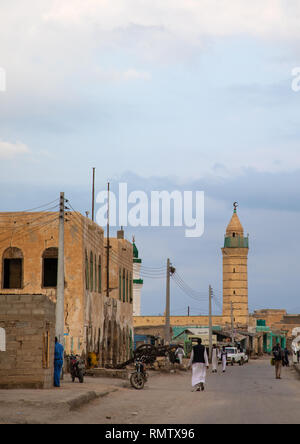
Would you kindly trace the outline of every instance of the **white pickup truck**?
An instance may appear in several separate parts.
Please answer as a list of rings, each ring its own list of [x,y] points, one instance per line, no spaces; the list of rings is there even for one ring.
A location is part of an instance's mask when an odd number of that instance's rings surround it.
[[[238,365],[242,365],[247,362],[248,362],[248,357],[244,352],[240,351],[235,347],[226,347],[227,357],[227,362],[233,366],[236,363],[240,364]]]

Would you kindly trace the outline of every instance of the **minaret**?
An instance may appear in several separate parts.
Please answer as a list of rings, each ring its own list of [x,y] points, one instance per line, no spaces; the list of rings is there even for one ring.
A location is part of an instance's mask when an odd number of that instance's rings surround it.
[[[142,261],[139,257],[139,253],[135,243],[135,239],[133,237],[133,316],[141,316],[141,293],[143,285],[143,280],[141,279],[140,272]]]
[[[231,324],[231,315],[233,311],[234,325],[241,324],[248,325],[248,280],[247,263],[249,247],[249,241],[248,237],[244,237],[244,231],[237,213],[237,204],[235,201],[233,215],[226,231],[224,246],[222,249],[223,257],[223,319],[225,323]]]

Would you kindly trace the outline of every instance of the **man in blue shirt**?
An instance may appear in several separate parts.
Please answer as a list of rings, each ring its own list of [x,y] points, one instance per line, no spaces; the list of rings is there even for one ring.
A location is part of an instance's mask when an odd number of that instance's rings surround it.
[[[55,344],[54,363],[54,386],[56,387],[60,387],[60,381],[61,373],[63,365],[63,360],[64,350],[63,346],[59,343],[57,337],[55,339]]]

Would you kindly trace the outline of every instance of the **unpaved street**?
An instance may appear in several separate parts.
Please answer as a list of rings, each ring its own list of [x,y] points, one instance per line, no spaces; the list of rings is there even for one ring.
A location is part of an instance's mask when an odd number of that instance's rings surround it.
[[[143,391],[139,391],[121,386],[119,391],[104,398],[95,401],[77,411],[69,413],[58,421],[52,422],[75,423],[142,424],[194,424],[237,423],[241,424],[280,423],[300,423],[300,381],[294,369],[283,369],[283,380],[275,380],[274,373],[274,368],[270,366],[269,360],[253,361],[242,367],[229,367],[226,374],[209,374],[206,391],[192,393],[190,385],[190,372],[186,373],[166,375],[156,375],[152,377]]]

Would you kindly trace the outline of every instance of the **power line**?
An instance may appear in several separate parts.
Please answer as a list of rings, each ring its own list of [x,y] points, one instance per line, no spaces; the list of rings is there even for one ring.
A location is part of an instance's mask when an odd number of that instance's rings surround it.
[[[23,229],[24,227],[29,228],[37,228],[42,227],[45,225],[42,221],[36,224],[34,222],[41,219],[47,219],[52,216],[53,216],[53,212],[50,216],[50,214],[45,215],[42,217],[37,218],[32,221],[25,224],[17,228],[19,229],[15,231],[12,228],[11,233],[8,237],[0,239],[0,245],[9,241],[15,240],[17,238],[26,234],[26,229]],[[56,215],[53,220],[57,219],[59,217]],[[47,223],[49,221],[48,220],[45,222]]]
[[[24,210],[12,211],[8,212],[0,213],[0,217],[4,217],[11,218],[13,214],[16,218],[17,217],[23,217],[27,215],[21,213],[29,213],[45,207],[47,207],[55,203],[57,203],[56,208],[58,205],[59,198],[56,199],[50,202],[31,209]],[[48,210],[43,210],[39,212],[46,211]],[[13,213],[12,214],[8,214],[11,213]]]
[[[74,212],[66,215],[73,215],[75,219],[74,220],[75,224],[81,228],[92,243],[96,243],[100,240],[96,238],[94,234],[87,231],[87,227],[83,224],[82,215],[73,208],[69,200],[65,200]],[[142,265],[140,271],[141,275],[146,278],[157,278],[161,279],[161,278],[165,277],[166,269],[165,267],[147,267]],[[120,261],[120,257],[113,251],[111,251],[111,256],[119,265]],[[125,263],[128,267],[132,268],[132,263],[125,258],[121,258],[121,262]]]

